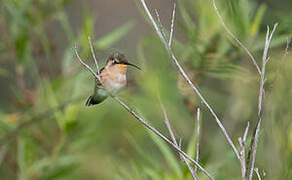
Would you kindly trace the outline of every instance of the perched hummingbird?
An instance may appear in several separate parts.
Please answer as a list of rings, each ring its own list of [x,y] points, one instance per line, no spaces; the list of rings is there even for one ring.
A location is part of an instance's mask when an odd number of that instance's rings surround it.
[[[126,74],[127,68],[129,65],[134,67],[140,70],[141,69],[137,66],[128,62],[124,55],[120,53],[116,52],[108,58],[105,67],[102,68],[99,75],[100,77],[100,82],[97,78],[96,80],[94,88],[94,93],[88,99],[85,105],[88,106],[98,104],[105,100],[109,95],[109,93],[115,94],[126,86],[127,80]]]

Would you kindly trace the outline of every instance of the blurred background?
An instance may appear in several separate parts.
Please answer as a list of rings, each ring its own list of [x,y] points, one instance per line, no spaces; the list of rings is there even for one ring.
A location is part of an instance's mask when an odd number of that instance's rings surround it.
[[[94,65],[87,40],[88,35],[93,38],[95,51],[101,65],[111,53],[117,50],[124,53],[129,61],[140,66],[142,71],[130,69],[128,87],[118,95],[156,128],[168,136],[158,99],[160,94],[177,138],[182,138],[182,148],[194,158],[196,138],[195,127],[197,107],[201,107],[201,116],[200,163],[217,179],[241,179],[240,166],[234,154],[211,115],[179,74],[152,28],[138,0],[0,0],[0,7],[0,180],[25,179],[170,179],[192,179],[191,174],[172,149],[146,129],[118,104],[110,98],[98,105],[89,108],[84,106],[86,99],[93,92],[94,83],[92,75],[80,65],[73,52],[72,46],[77,43],[81,57],[89,64]],[[200,90],[219,116],[236,145],[238,137],[242,136],[248,120],[253,128],[257,119],[257,101],[259,85],[259,77],[247,54],[226,34],[212,7],[211,1],[199,0],[178,0],[173,45],[174,52],[194,83],[199,86]],[[292,91],[291,87],[292,67],[292,50],[285,51],[287,39],[292,36],[292,2],[288,0],[217,0],[217,5],[227,25],[232,31],[254,54],[260,65],[267,24],[272,27],[275,22],[279,23],[271,44],[270,57],[266,76],[263,123],[256,162],[261,174],[266,173],[265,179],[292,179]],[[165,31],[169,31],[173,1],[165,1],[146,0],[154,16],[154,9],[158,9]],[[197,171],[201,179],[207,179],[201,171]]]

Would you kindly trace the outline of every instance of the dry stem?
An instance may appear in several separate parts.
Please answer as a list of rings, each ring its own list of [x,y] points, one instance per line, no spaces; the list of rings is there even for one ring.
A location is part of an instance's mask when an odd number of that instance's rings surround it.
[[[158,26],[150,12],[144,0],[140,0],[143,6],[145,11],[153,25],[155,30],[161,41],[164,45],[169,55],[174,63],[178,69],[180,73],[190,86],[199,97],[203,103],[208,109],[212,115],[215,119],[223,134],[227,140],[229,144],[232,148],[237,158],[240,160],[240,158],[239,153],[231,139],[226,130],[224,126],[219,119],[216,113],[215,112],[207,102],[198,89],[191,81],[190,79],[185,72],[182,67],[179,63],[177,59],[167,41],[164,37],[163,32],[162,33]]]
[[[169,119],[166,112],[165,108],[160,99],[161,98],[159,98],[161,109],[162,109],[165,121],[165,123],[167,127],[173,142],[173,143],[181,149],[181,145],[178,146],[174,133],[171,127]],[[184,162],[187,166],[192,175],[193,179],[198,180],[199,180],[199,178],[196,172],[191,166],[185,157],[181,154],[180,153],[180,157]],[[197,162],[199,161],[197,160],[196,160]]]

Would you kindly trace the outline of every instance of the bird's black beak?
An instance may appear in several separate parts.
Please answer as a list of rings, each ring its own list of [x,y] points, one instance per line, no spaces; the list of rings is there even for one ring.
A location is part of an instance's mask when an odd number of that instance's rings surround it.
[[[135,65],[128,62],[125,62],[124,64],[135,67],[136,68],[140,70],[141,70],[141,68]]]

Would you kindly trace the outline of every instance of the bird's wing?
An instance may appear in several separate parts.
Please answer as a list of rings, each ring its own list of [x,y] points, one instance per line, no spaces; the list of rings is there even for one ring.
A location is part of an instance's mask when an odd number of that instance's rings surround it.
[[[100,87],[102,86],[102,84],[99,80],[99,79],[96,78],[95,81],[95,86]],[[101,74],[104,69],[104,68],[105,67],[101,68],[100,73]]]

